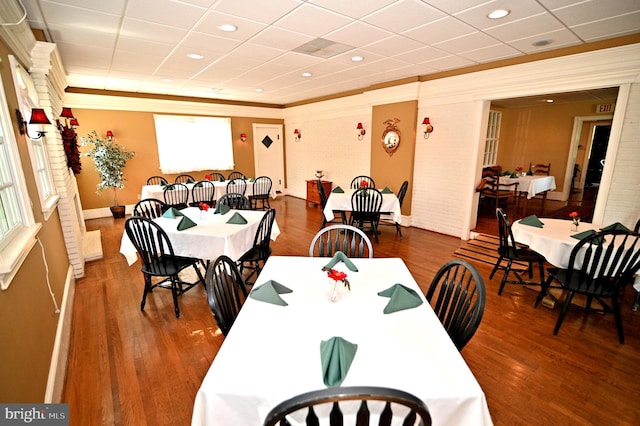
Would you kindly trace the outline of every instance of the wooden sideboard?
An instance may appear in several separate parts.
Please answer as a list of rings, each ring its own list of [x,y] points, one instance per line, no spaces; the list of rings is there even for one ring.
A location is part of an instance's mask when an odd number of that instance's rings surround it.
[[[318,191],[317,180],[307,180],[306,183],[307,183],[306,198],[307,203],[311,203],[315,205],[320,205],[321,203],[320,197]],[[328,197],[332,190],[332,181],[327,181],[321,180],[322,184],[324,188],[325,193]]]

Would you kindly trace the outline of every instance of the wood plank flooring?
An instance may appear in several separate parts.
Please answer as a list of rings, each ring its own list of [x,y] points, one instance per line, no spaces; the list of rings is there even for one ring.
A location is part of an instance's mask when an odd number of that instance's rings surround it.
[[[70,405],[70,425],[189,425],[195,395],[224,338],[219,331],[208,307],[204,288],[198,287],[180,297],[181,319],[175,319],[170,292],[158,288],[149,296],[144,312],[139,311],[143,282],[138,263],[130,267],[118,250],[125,220],[107,219],[87,220],[87,230],[101,229],[104,259],[86,264],[86,277],[77,281],[68,369],[63,401]],[[619,345],[612,315],[569,313],[557,337],[551,334],[559,311],[543,307],[533,308],[536,292],[508,284],[502,296],[497,295],[501,274],[488,281],[491,265],[477,264],[485,280],[488,294],[485,314],[479,329],[462,354],[485,392],[492,417],[496,425],[562,424],[633,425],[640,423],[640,381],[637,376],[640,366],[640,313],[630,309],[634,293],[629,287],[622,302],[626,344]],[[375,257],[402,257],[424,291],[438,270],[464,242],[456,238],[413,228],[403,228],[404,239],[396,238],[394,226],[385,226],[374,249]],[[274,255],[307,255],[309,244],[321,221],[320,211],[293,197],[284,197],[272,202],[282,234],[272,246]],[[256,358],[264,348],[255,347]]]

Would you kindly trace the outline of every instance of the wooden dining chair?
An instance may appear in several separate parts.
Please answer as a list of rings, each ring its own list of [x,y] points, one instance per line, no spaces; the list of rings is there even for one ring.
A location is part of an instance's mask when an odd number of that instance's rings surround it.
[[[333,257],[337,251],[343,252],[347,257],[356,258],[373,258],[373,246],[368,236],[361,230],[353,226],[344,224],[336,224],[323,228],[317,232],[311,242],[309,249],[309,257]]]
[[[349,424],[360,426],[368,426],[370,422],[370,417],[379,419],[377,424],[381,426],[387,426],[392,424],[394,415],[401,417],[403,425],[412,425],[417,424],[429,426],[433,423],[427,406],[421,399],[412,394],[401,390],[383,387],[365,386],[355,387],[332,387],[304,393],[284,401],[272,408],[264,420],[263,426],[289,425],[288,416],[292,415],[298,418],[304,418],[306,425],[317,425],[321,423],[317,414],[322,412],[321,405],[325,405],[328,411],[329,425],[334,426]],[[354,416],[344,414],[357,410]],[[345,417],[354,419],[345,424]],[[361,402],[354,406],[354,402]]]
[[[167,185],[168,181],[162,176],[152,176],[147,179],[146,184],[147,185]]]
[[[175,317],[180,318],[180,310],[177,298],[201,282],[205,286],[204,278],[198,266],[199,259],[175,255],[170,239],[162,228],[150,218],[134,216],[126,220],[125,225],[126,234],[136,249],[142,261],[141,271],[143,275],[145,284],[140,308],[143,312],[146,302],[147,296],[154,288],[158,287],[171,290],[174,304]],[[179,277],[179,273],[189,267],[193,267],[199,279],[195,282],[185,282]],[[152,282],[152,278],[158,277],[165,278],[160,281]]]
[[[382,193],[377,189],[370,187],[362,187],[354,192],[351,197],[352,212],[350,218],[350,224],[359,228],[364,231],[366,223],[368,224],[376,242],[379,243],[378,234],[378,224],[380,220],[380,215],[383,197]]]
[[[207,180],[203,180],[195,183],[191,190],[191,201],[188,205],[198,207],[201,203],[205,203],[213,207],[213,202],[215,198],[215,186],[212,182]]]
[[[245,195],[247,186],[246,180],[242,178],[234,178],[229,181],[226,186],[226,193],[239,193],[243,195]]]
[[[208,302],[213,315],[223,335],[227,335],[248,295],[248,293],[240,274],[234,261],[228,257],[223,255],[217,258],[214,262],[210,262],[206,272],[205,278]]]
[[[483,168],[481,181],[476,189],[480,194],[481,201],[486,200],[490,205],[492,211],[502,205],[512,204],[514,213],[519,209],[519,195],[517,182],[507,184],[500,182],[500,176],[502,170],[500,166],[491,166]]]
[[[191,183],[196,182],[196,179],[192,176],[188,174],[181,174],[175,178],[174,183]]]
[[[534,175],[545,175],[550,176],[550,173],[551,163],[545,164],[536,164],[530,163],[530,165],[529,169],[533,174]]]
[[[207,174],[206,174],[209,178],[210,181],[217,182],[221,182],[226,180],[226,178],[221,173],[217,172],[211,172]]]
[[[272,188],[272,181],[270,177],[265,176],[261,176],[256,178],[253,184],[253,194],[248,197],[251,203],[251,208],[257,210],[258,208],[258,203],[260,203],[260,208],[263,210],[271,208],[269,200],[270,195]]]
[[[154,199],[146,199],[138,202],[134,207],[132,211],[132,216],[137,216],[144,217],[148,219],[153,219],[159,217],[167,210],[167,206],[162,200]]]
[[[324,186],[319,178],[316,184],[320,201],[322,216],[321,226],[320,229],[324,228],[328,222],[323,212],[325,207],[327,203],[328,197],[325,191]],[[347,219],[345,211],[334,211],[334,213],[338,213],[340,215],[335,217],[339,217],[342,224],[347,224]],[[335,223],[334,221],[330,223]]]
[[[164,197],[164,201],[168,206],[177,208],[178,209],[182,209],[188,207],[189,191],[188,187],[186,185],[178,183],[179,184],[170,184],[164,187],[163,193]]]
[[[253,276],[257,277],[260,273],[264,264],[271,254],[272,250],[270,246],[272,229],[276,215],[276,209],[268,209],[265,213],[260,222],[256,231],[252,247],[239,258],[237,262],[239,267],[240,274],[243,278],[246,285],[251,285],[254,283],[249,281]],[[250,271],[248,276],[244,277],[245,269]]]
[[[250,210],[251,208],[250,203],[247,197],[242,194],[236,193],[228,193],[223,195],[217,200],[216,205],[220,204],[224,204],[233,209],[240,210]]]
[[[535,302],[536,308],[554,282],[559,284],[559,288],[564,289],[567,293],[552,334],[557,335],[570,307],[590,312],[610,313],[614,314],[620,344],[624,344],[624,336],[622,320],[620,309],[620,296],[622,290],[640,268],[640,234],[623,230],[608,230],[595,233],[580,240],[572,249],[567,268],[548,268],[549,276],[542,288]],[[572,305],[572,301],[575,294],[580,294],[586,296],[587,302],[584,308]],[[595,308],[592,304],[594,298],[601,305]],[[610,300],[610,305],[604,301]]]
[[[362,187],[363,187],[363,182],[366,182],[366,186],[368,187],[375,188],[375,181],[370,177],[365,175],[361,175],[353,178],[350,184],[350,188],[353,189],[358,189]]]
[[[435,275],[426,294],[426,298],[429,302],[458,350],[462,350],[475,333],[482,319],[486,301],[486,291],[483,278],[474,266],[462,259],[454,259],[444,264]]]
[[[396,230],[396,235],[399,235],[401,240],[403,238],[401,226],[400,224],[394,221],[391,212],[382,212],[380,218],[380,224],[386,225],[390,225],[395,226]],[[402,208],[404,198],[405,198],[408,187],[408,181],[405,180],[398,191],[397,196],[399,203],[400,208]]]
[[[227,178],[227,180],[240,179],[246,178],[244,177],[246,176],[242,173],[238,171],[234,171],[230,172]]]

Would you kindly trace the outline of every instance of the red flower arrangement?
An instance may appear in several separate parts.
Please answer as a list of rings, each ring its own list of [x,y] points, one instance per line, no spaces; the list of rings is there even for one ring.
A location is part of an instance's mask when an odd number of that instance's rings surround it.
[[[361,180],[360,186],[364,188],[364,187],[368,187],[368,182],[363,180],[362,182]]]
[[[569,213],[569,217],[572,219],[573,223],[576,227],[579,225],[580,219],[579,213],[576,211],[574,211]]]
[[[200,202],[199,205],[199,209],[206,212],[211,207],[206,203]]]
[[[331,270],[327,270],[329,278],[335,281],[342,281],[342,282],[347,289],[350,290],[350,285],[347,279],[346,280],[347,274],[344,272],[333,269],[329,269]]]
[[[59,125],[63,142],[63,146],[66,157],[67,167],[71,169],[74,174],[79,174],[81,170],[81,166],[80,153],[77,139],[77,135],[75,131],[72,127],[67,127]]]
[[[206,174],[205,177],[206,180],[211,181],[212,179],[212,178],[211,174]]]

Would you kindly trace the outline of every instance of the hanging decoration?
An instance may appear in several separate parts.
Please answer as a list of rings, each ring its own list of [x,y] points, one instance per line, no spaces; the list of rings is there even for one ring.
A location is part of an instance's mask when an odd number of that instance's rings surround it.
[[[67,126],[58,123],[58,128],[61,133],[65,155],[66,155],[67,165],[72,170],[74,174],[79,174],[81,170],[81,162],[76,130],[71,125]]]

